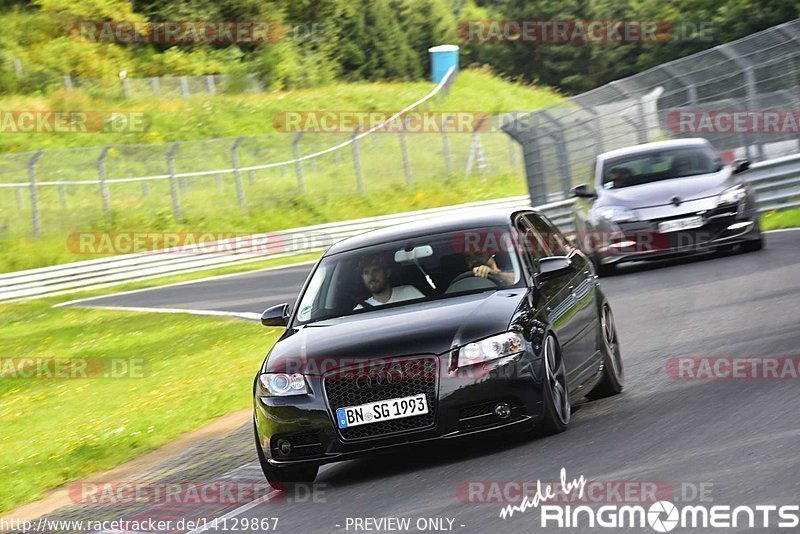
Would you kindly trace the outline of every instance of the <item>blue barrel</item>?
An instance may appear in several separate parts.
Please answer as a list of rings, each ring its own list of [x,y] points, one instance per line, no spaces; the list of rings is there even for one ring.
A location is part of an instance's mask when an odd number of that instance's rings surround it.
[[[459,63],[459,47],[456,45],[441,45],[429,48],[432,76],[433,82],[438,84],[445,76],[448,71],[452,66],[458,69]]]

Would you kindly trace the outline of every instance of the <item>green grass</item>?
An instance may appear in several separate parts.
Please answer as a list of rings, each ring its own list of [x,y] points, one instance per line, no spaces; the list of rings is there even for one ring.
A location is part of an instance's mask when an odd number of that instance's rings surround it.
[[[761,224],[763,230],[768,230],[786,228],[791,228],[800,226],[800,208],[796,208],[783,211],[774,211],[765,213],[762,217]]]
[[[140,358],[144,363],[144,378],[94,378],[68,379],[0,378],[0,476],[6,483],[0,485],[0,512],[42,496],[43,492],[98,470],[110,468],[171,441],[180,434],[203,425],[215,417],[249,406],[251,381],[268,348],[278,335],[276,329],[267,330],[256,323],[185,315],[145,314],[65,308],[50,308],[51,300],[0,306],[4,321],[0,342],[4,349],[2,358],[97,358],[107,361],[112,358]]]
[[[435,85],[430,82],[371,82],[349,83],[340,82],[329,86],[269,93],[239,95],[195,96],[188,99],[147,98],[128,101],[93,97],[76,89],[71,92],[59,91],[47,96],[10,95],[0,98],[0,109],[12,110],[109,111],[137,111],[146,113],[149,125],[146,132],[116,133],[94,132],[66,135],[48,133],[32,134],[12,134],[0,136],[0,153],[25,152],[41,149],[50,149],[103,146],[109,144],[161,143],[276,133],[275,119],[281,112],[329,110],[346,111],[398,111],[429,93]],[[491,114],[524,109],[537,109],[561,100],[560,95],[549,89],[523,85],[498,77],[483,69],[462,71],[446,99],[435,98],[432,102],[432,110],[485,112]]]
[[[87,220],[85,224],[70,226],[69,221],[47,218],[42,222],[49,229],[42,239],[37,239],[15,232],[0,238],[0,271],[6,272],[93,258],[99,255],[83,254],[70,245],[69,237],[74,231],[193,232],[263,232],[326,222],[415,210],[526,193],[524,181],[512,172],[487,176],[458,177],[418,183],[411,187],[394,187],[387,185],[360,195],[347,195],[332,191],[317,195],[264,196],[258,201],[259,209],[251,209],[247,217],[236,209],[222,209],[209,193],[196,192],[196,210],[181,220],[176,221],[162,211],[149,209],[146,200],[131,201],[128,209],[115,211],[115,225],[109,225],[99,221]]]
[[[472,135],[451,133],[445,141],[440,134],[406,135],[412,177],[409,185],[404,169],[400,141],[396,134],[377,134],[359,142],[359,155],[365,193],[358,190],[353,151],[350,147],[301,164],[305,193],[300,192],[295,166],[246,172],[242,180],[248,215],[240,211],[233,173],[187,179],[185,189],[179,188],[182,217],[174,217],[168,181],[149,182],[146,192],[140,183],[111,184],[111,221],[103,213],[99,188],[93,186],[39,187],[39,200],[43,238],[32,238],[32,213],[28,190],[0,189],[0,273],[90,258],[68,250],[67,237],[75,231],[119,231],[260,232],[312,224],[438,206],[525,192],[520,148],[501,132],[482,133],[480,137],[488,166],[482,178],[465,177]],[[153,126],[145,138],[105,134],[2,136],[0,147],[10,150],[30,150],[43,146],[48,148],[37,167],[37,180],[96,180],[98,151],[75,150],[80,146],[124,142],[153,142],[266,133],[247,138],[239,149],[241,166],[291,159],[293,135],[274,133],[273,114],[287,110],[396,110],[426,94],[433,87],[429,82],[340,84],[323,88],[244,96],[199,97],[186,100],[153,100],[125,103],[92,101],[79,94],[57,100],[14,97],[0,100],[0,107],[32,109],[77,109],[112,105],[147,110],[153,116]],[[492,114],[510,110],[539,108],[561,98],[551,91],[515,84],[479,70],[462,72],[446,101],[437,101],[433,109],[477,111]],[[112,148],[106,165],[109,178],[162,174],[167,169],[163,145]],[[188,141],[176,152],[176,172],[230,168],[230,138],[219,141]],[[305,135],[299,146],[301,155],[315,152],[347,139],[347,135]],[[26,181],[25,158],[0,158],[0,181]],[[449,150],[451,166],[448,172],[445,155]]]

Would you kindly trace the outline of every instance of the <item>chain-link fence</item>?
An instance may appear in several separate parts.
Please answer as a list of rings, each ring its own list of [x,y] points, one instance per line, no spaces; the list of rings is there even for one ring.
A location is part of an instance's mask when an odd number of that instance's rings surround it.
[[[233,94],[265,92],[265,87],[255,74],[232,75],[218,74],[218,75],[135,78],[122,77],[116,80],[111,78],[75,78],[68,76],[63,77],[64,88],[69,91],[76,87],[90,95],[108,98],[123,98],[127,100],[152,97],[177,98],[188,98],[199,95]]]
[[[594,158],[600,153],[629,145],[679,137],[705,137],[729,158],[744,158],[760,161],[800,151],[798,123],[800,111],[800,20],[798,19],[688,57],[667,63],[630,77],[616,81],[535,112],[499,117],[504,129],[522,145],[525,156],[527,178],[533,205],[561,198],[572,185],[592,182]]]
[[[39,69],[29,71],[26,65],[16,59],[3,65],[8,72],[0,71],[0,75],[15,81],[17,90],[24,92],[46,92],[58,89],[69,91],[78,89],[94,97],[102,98],[131,100],[155,97],[188,99],[192,96],[201,95],[256,93],[268,91],[263,79],[252,73],[189,76],[129,77],[123,72],[117,77],[95,78],[77,77]]]
[[[113,221],[116,212],[157,214],[164,219],[179,219],[188,215],[197,220],[220,213],[247,212],[254,206],[262,208],[282,199],[289,202],[301,195],[352,195],[427,182],[439,184],[448,177],[490,173],[523,176],[522,151],[506,134],[496,131],[413,133],[383,130],[335,134],[305,133],[280,133],[152,145],[121,145],[74,149],[56,149],[0,156],[0,232],[25,231],[41,235],[51,229],[74,228],[94,228]],[[440,84],[436,99],[427,97],[415,109],[429,109],[441,105],[455,77],[455,73]]]

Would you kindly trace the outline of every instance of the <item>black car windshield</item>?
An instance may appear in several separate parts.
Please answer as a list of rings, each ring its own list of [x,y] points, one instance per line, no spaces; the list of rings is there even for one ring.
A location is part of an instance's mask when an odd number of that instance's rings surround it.
[[[602,171],[603,189],[616,189],[669,179],[685,177],[717,172],[722,166],[722,161],[713,150],[708,147],[685,147],[673,149],[658,150],[615,158],[605,162]]]
[[[321,260],[299,302],[296,321],[301,324],[354,314],[368,313],[387,307],[402,306],[465,294],[519,286],[522,279],[522,270],[513,244],[515,240],[508,227],[491,227],[424,236],[333,254]]]

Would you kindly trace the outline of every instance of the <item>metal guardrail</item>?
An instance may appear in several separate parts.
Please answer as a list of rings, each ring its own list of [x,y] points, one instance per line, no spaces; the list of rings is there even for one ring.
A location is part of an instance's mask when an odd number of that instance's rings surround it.
[[[323,250],[339,240],[367,231],[440,215],[456,214],[479,208],[528,207],[530,196],[520,196],[355,220],[309,226],[281,231],[250,235],[197,246],[186,246],[135,254],[129,254],[10,273],[0,275],[0,301],[7,301],[57,295],[177,274],[181,274],[258,261],[270,258],[290,257]],[[742,175],[756,190],[759,213],[800,206],[800,153],[790,156],[753,164],[750,170]],[[572,198],[553,202],[537,207],[562,229],[570,229],[572,222]]]

